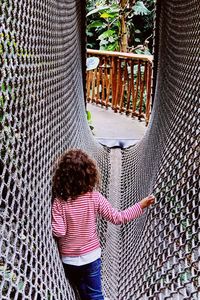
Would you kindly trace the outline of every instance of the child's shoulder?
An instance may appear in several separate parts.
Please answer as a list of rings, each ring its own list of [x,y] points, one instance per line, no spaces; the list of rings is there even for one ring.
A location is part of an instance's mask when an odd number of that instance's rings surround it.
[[[99,194],[101,193],[95,190],[93,191],[87,192],[87,193],[79,197],[83,198],[82,197],[86,199],[90,200],[94,199],[92,200],[98,200],[101,194]]]
[[[91,192],[91,195],[95,197],[99,197],[101,194],[101,193],[95,190]]]
[[[53,199],[53,205],[59,205],[59,206],[65,203],[66,201],[61,198],[57,198],[57,197]]]
[[[104,197],[99,191],[93,190],[95,191],[90,192],[91,197],[96,201],[101,201],[102,197],[103,199]]]

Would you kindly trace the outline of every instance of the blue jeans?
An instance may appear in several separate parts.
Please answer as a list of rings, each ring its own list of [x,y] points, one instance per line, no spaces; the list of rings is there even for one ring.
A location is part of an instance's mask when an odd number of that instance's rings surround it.
[[[101,259],[99,258],[93,262],[82,266],[78,266],[63,264],[66,276],[73,287],[78,290],[79,295],[81,300],[104,300],[103,293],[102,295],[101,276]]]

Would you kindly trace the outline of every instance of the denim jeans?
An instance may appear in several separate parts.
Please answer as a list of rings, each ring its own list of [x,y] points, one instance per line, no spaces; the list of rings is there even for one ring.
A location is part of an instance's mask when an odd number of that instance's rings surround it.
[[[78,266],[63,264],[66,276],[73,287],[78,290],[79,295],[81,300],[104,300],[103,293],[102,295],[101,276],[101,259],[99,258],[93,262],[82,266]]]

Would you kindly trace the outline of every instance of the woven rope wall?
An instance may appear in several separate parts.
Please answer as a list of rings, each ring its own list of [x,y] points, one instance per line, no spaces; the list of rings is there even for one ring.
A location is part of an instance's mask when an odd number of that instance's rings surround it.
[[[90,153],[97,161],[102,172],[102,191],[116,207],[125,208],[152,191],[157,195],[156,205],[138,220],[125,226],[117,227],[102,221],[98,224],[103,251],[103,283],[106,294],[113,300],[158,299],[199,299],[198,288],[199,284],[199,227],[198,186],[198,142],[199,68],[200,5],[198,0],[167,0],[158,2],[159,11],[157,36],[158,46],[157,82],[153,116],[147,134],[138,145],[125,151],[104,149],[94,139],[85,119],[82,82],[84,38],[83,34],[84,14],[84,2],[80,0],[7,0],[1,2],[2,21],[0,50],[2,67],[0,104],[1,140],[1,150],[0,257],[0,291],[1,299],[38,299],[74,299],[74,294],[64,276],[56,245],[51,234],[51,175],[53,162],[64,149],[71,147],[79,147]]]

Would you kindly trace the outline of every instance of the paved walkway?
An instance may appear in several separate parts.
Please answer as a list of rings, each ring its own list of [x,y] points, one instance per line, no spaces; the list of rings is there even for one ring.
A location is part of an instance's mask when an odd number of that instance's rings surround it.
[[[140,121],[136,118],[134,119],[123,114],[116,113],[110,108],[106,110],[105,108],[97,105],[93,103],[87,103],[87,110],[91,112],[92,116],[92,124],[94,127],[94,132],[95,136],[98,140],[101,139],[108,139],[131,140],[140,140],[143,136],[146,130],[145,121]]]

